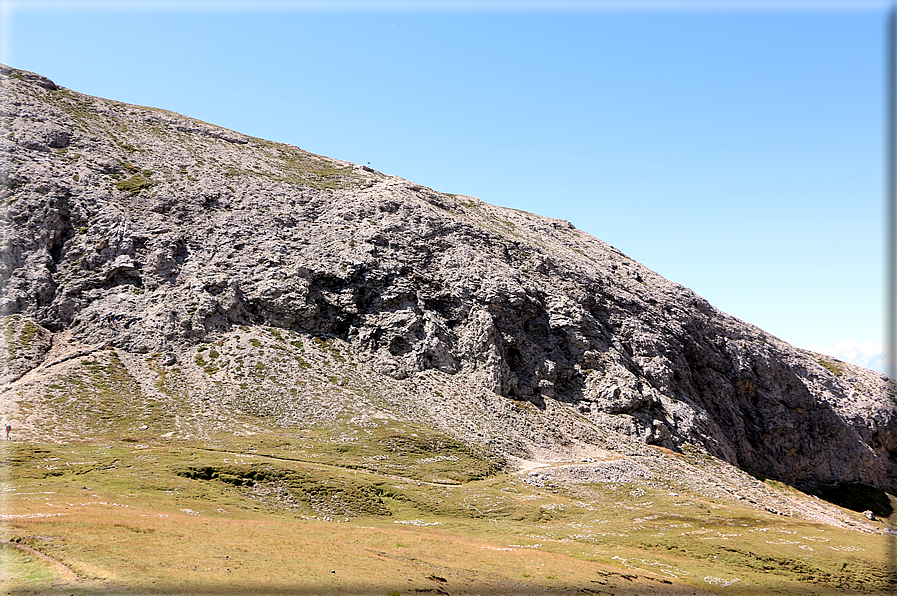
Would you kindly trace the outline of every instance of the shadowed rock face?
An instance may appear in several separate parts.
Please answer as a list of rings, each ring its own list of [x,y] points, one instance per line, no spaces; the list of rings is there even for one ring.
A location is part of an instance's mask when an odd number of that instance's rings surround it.
[[[39,75],[2,67],[2,114],[0,314],[18,314],[37,323],[35,350],[9,361],[5,374],[10,382],[41,363],[54,333],[70,330],[85,344],[110,344],[129,353],[174,352],[240,325],[263,325],[343,339],[379,373],[402,381],[430,368],[463,378],[471,388],[546,407],[546,401],[566,406],[570,417],[671,449],[688,442],[741,467],[796,484],[856,482],[897,489],[895,384],[880,374],[799,349],[719,311],[691,291],[665,279],[568,223],[443,193],[362,167],[236,133],[169,112],[86,96],[57,86]]]

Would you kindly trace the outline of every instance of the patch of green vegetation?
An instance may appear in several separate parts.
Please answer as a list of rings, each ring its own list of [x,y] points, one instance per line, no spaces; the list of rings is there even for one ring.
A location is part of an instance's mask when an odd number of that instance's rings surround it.
[[[335,189],[369,185],[371,176],[366,174],[362,176],[351,168],[345,167],[297,148],[286,145],[264,141],[257,141],[265,148],[265,152],[272,158],[279,161],[279,167],[270,172],[248,172],[237,171],[236,175],[244,173],[264,176],[276,181],[305,185],[320,189]]]
[[[316,336],[311,339],[317,346],[327,352],[337,361],[341,363],[347,362],[345,358],[340,351],[335,340],[331,338]]]
[[[210,362],[206,361],[202,354],[207,350],[209,350],[208,354],[209,360],[216,360],[221,355],[214,349],[209,349],[209,345],[202,345],[197,348],[197,353],[195,357],[195,361],[197,365],[203,368],[206,373],[211,376],[218,372],[219,368]]]
[[[155,398],[150,399],[143,395],[138,384],[128,372],[116,353],[112,349],[95,352],[92,358],[85,358],[46,386],[54,401],[52,408],[43,407],[44,424],[49,425],[57,424],[91,436],[98,436],[123,432],[140,425],[154,423],[164,417],[165,413],[157,407]]]
[[[772,488],[784,493],[793,492],[797,492],[797,490],[783,482],[769,477],[761,473],[747,471],[749,474]]]
[[[254,174],[254,172],[250,169],[237,168],[229,165],[222,167],[222,172],[225,176],[232,177],[236,177]]]
[[[120,148],[129,153],[133,153],[139,150],[129,143],[128,143],[115,140],[115,142]]]
[[[156,182],[140,173],[132,175],[129,179],[117,181],[115,185],[117,189],[124,192],[128,192],[132,194],[137,194],[141,191],[152,186]]]
[[[842,377],[843,371],[838,365],[833,362],[821,358],[816,361],[826,369],[837,377]]]
[[[287,489],[293,498],[305,504],[311,511],[328,515],[351,516],[367,515],[372,516],[391,516],[392,512],[384,504],[383,497],[386,492],[382,487],[383,483],[371,483],[348,476],[336,476],[305,467],[291,467],[265,463],[246,465],[218,465],[190,466],[174,470],[177,475],[197,480],[216,481],[235,486],[252,486],[261,482],[274,483]]]
[[[20,335],[19,340],[23,348],[28,349],[37,332],[37,328],[32,321],[26,320],[22,328]]]
[[[6,351],[6,362],[8,363],[15,359],[19,354],[21,349],[26,350],[30,348],[39,328],[29,319],[23,319],[18,315],[11,315],[4,318],[5,324],[0,324],[0,328],[2,328],[5,341]]]

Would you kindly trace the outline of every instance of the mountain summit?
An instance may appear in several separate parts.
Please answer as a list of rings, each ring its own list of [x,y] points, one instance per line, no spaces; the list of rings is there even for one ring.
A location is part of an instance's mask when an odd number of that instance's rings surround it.
[[[437,191],[372,169],[244,135],[164,110],[130,105],[73,92],[33,73],[1,66],[3,101],[0,303],[6,348],[2,405],[17,432],[37,440],[98,436],[111,424],[128,423],[134,435],[199,436],[217,427],[250,434],[260,416],[286,428],[400,418],[414,421],[511,462],[587,454],[596,449],[636,451],[649,444],[676,451],[696,448],[753,473],[801,486],[859,483],[897,491],[897,422],[894,381],[872,371],[800,349],[718,310],[688,289],[669,281],[569,223]],[[101,415],[113,394],[127,401],[116,415]]]

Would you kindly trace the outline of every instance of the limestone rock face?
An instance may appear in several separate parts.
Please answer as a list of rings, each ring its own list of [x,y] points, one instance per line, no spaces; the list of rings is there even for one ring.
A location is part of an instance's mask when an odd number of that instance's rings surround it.
[[[562,406],[571,418],[674,450],[687,442],[745,469],[796,484],[854,482],[897,489],[895,382],[877,373],[799,349],[718,310],[686,288],[669,281],[569,223],[435,191],[371,169],[240,134],[159,109],[128,105],[76,93],[32,73],[1,67],[3,136],[0,140],[0,314],[21,317],[9,333],[22,334],[26,320],[35,322],[32,351],[7,358],[7,381],[40,364],[54,334],[67,333],[86,345],[109,345],[129,354],[173,354],[239,326],[267,326],[346,341],[357,356],[391,381],[408,382],[425,371],[436,370],[463,380],[467,388],[544,408]]]

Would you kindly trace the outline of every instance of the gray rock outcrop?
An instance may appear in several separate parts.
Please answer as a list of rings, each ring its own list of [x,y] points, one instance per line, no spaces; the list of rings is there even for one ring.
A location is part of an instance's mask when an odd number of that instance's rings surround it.
[[[578,420],[675,450],[687,442],[742,468],[795,484],[857,482],[897,490],[895,383],[878,373],[799,349],[718,310],[686,288],[669,281],[569,223],[440,192],[363,167],[229,131],[173,113],[78,94],[35,74],[2,66],[2,123],[0,174],[0,314],[21,317],[8,333],[19,334],[33,320],[32,350],[9,357],[3,374],[10,383],[41,363],[55,334],[69,332],[83,344],[108,345],[131,354],[160,353],[174,363],[174,353],[240,326],[267,326],[346,341],[356,356],[392,380],[403,381],[432,369],[463,379],[469,387],[540,407],[559,405]]]

